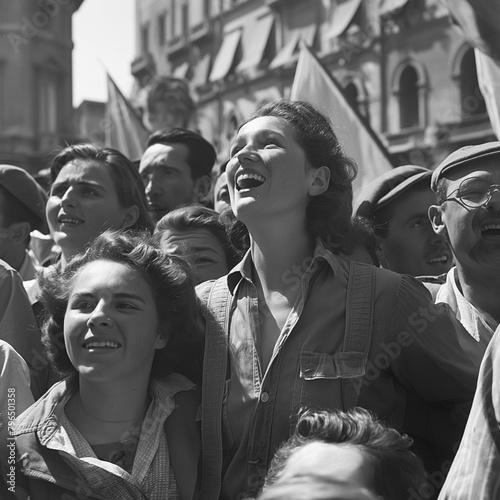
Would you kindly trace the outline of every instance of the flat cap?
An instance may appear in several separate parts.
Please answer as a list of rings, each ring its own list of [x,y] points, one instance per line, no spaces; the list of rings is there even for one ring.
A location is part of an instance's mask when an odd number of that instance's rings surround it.
[[[393,169],[376,178],[367,185],[356,199],[354,211],[354,215],[369,218],[379,209],[388,204],[416,184],[425,180],[429,183],[432,172],[428,169],[420,166],[412,165],[405,165]]]
[[[496,141],[476,145],[463,147],[453,152],[444,159],[433,172],[431,180],[431,188],[436,193],[438,180],[443,177],[446,172],[469,163],[485,158],[495,156],[500,156],[500,142]]]
[[[46,196],[43,190],[32,176],[23,169],[15,166],[7,165],[0,165],[0,185],[23,204],[36,216],[39,221],[36,227],[30,228],[33,230],[38,229],[42,231],[46,228],[45,207]]]

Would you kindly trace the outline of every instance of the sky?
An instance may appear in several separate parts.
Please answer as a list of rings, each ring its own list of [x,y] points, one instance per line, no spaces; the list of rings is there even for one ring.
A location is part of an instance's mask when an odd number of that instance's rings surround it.
[[[132,88],[133,80],[130,70],[131,63],[135,56],[135,30],[134,26],[135,14],[135,0],[85,0],[73,17],[73,105],[77,106],[84,100],[106,101],[107,97],[105,67],[125,95],[129,95]]]

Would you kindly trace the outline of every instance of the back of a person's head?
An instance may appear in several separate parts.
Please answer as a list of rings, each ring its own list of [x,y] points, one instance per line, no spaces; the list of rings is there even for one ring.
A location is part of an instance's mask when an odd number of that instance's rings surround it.
[[[290,457],[295,451],[312,442],[321,442],[329,444],[340,444],[358,447],[372,466],[375,492],[386,500],[398,500],[408,497],[411,490],[416,495],[424,491],[427,485],[423,465],[420,459],[410,450],[412,439],[381,422],[367,410],[360,408],[355,408],[345,412],[338,410],[306,410],[299,417],[294,433],[291,438],[278,449],[271,464],[265,484],[270,485],[279,481]]]
[[[186,146],[189,152],[187,161],[191,168],[191,177],[195,180],[205,175],[211,176],[211,171],[216,159],[216,152],[212,144],[202,137],[199,133],[183,128],[166,128],[155,131],[148,139],[147,148],[156,144],[172,145],[170,144],[182,144]]]

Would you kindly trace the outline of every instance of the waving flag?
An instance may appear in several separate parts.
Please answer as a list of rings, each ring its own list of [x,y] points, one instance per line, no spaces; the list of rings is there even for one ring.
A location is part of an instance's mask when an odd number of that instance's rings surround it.
[[[500,66],[498,62],[476,48],[475,55],[479,86],[485,101],[488,114],[492,128],[498,140],[500,140]]]
[[[149,133],[136,113],[132,106],[126,98],[121,92],[109,74],[107,74],[108,100],[106,110],[105,143],[107,147],[111,147],[117,149],[130,159],[135,160],[140,159],[145,149]]]
[[[500,141],[500,0],[441,0],[442,3],[448,7],[451,17],[460,27],[465,37],[474,47],[478,81],[481,92],[485,100],[487,110],[492,127],[496,136]]]
[[[322,65],[313,53],[302,42],[295,75],[291,91],[290,99],[308,101],[320,108],[331,119],[338,137],[347,155],[355,160],[359,169],[358,176],[354,184],[354,188],[357,192],[367,183],[393,167],[387,151],[383,144],[366,122],[350,104],[344,96],[340,85],[334,78]]]

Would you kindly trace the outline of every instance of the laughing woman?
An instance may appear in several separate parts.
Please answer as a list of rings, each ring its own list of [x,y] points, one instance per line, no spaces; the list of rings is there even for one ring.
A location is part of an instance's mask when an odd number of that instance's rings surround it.
[[[452,414],[455,404],[472,400],[477,369],[460,347],[452,320],[434,305],[424,286],[412,278],[344,259],[338,255],[351,230],[352,181],[355,174],[354,164],[346,158],[328,120],[316,108],[305,102],[278,101],[261,106],[252,117],[238,128],[226,169],[232,212],[248,229],[251,247],[241,262],[225,278],[199,286],[198,294],[209,309],[206,334],[202,414],[204,467],[202,496],[203,500],[256,497],[276,448],[288,438],[301,406],[347,409],[357,405],[367,408],[394,427],[419,436],[434,444],[453,445],[458,439]],[[433,316],[431,320],[423,322],[418,310]],[[432,413],[442,408],[439,418]]]
[[[197,303],[189,270],[183,260],[155,249],[144,235],[130,235],[106,232],[97,238],[91,248],[69,261],[63,272],[55,269],[41,280],[42,299],[49,315],[44,330],[45,341],[54,365],[68,377],[55,385],[16,421],[16,437],[20,471],[16,492],[18,498],[45,499],[73,498],[104,499],[192,499],[195,495],[200,442],[197,424],[198,394],[193,382],[176,372],[188,362],[187,357],[196,344],[199,330],[196,321]]]

